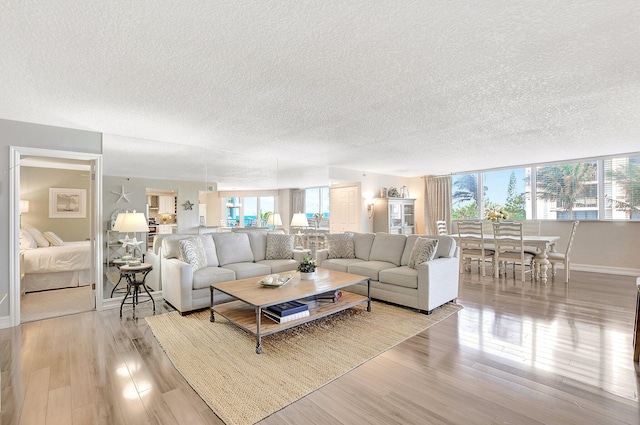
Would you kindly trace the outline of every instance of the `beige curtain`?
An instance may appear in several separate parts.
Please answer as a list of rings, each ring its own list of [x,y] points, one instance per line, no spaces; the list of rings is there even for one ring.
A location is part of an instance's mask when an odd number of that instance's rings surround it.
[[[451,226],[452,181],[451,175],[445,176],[424,176],[425,186],[425,206],[424,204],[426,234],[433,235],[438,235],[436,223],[439,220],[446,220],[449,230]]]
[[[292,199],[291,200],[291,216],[296,213],[305,212],[305,205],[306,191],[303,189],[292,189],[291,192]]]

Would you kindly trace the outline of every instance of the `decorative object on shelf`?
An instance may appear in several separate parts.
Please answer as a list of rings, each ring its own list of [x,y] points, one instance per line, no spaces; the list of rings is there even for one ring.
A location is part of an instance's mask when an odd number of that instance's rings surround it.
[[[300,272],[301,279],[306,280],[313,280],[315,277],[317,265],[317,261],[313,258],[309,256],[305,256],[301,262],[296,269]]]
[[[386,198],[387,196],[387,188],[384,187],[380,189],[380,198]]]
[[[194,205],[188,199],[186,202],[181,205],[184,207],[184,210],[192,210],[192,208]]]
[[[269,274],[271,275],[266,276],[257,282],[266,287],[278,287],[283,286],[290,282],[293,278],[293,275],[289,274],[285,275],[273,274]]]
[[[501,222],[502,220],[506,220],[509,216],[507,212],[500,208],[500,209],[493,210],[489,212],[488,213],[486,218],[492,222]]]
[[[60,188],[49,188],[49,218],[86,218],[86,189]]]
[[[119,196],[118,200],[115,202],[118,203],[123,199],[126,200],[129,204],[130,202],[130,201],[127,196],[132,194],[132,192],[125,192],[124,184],[123,186],[122,184],[120,192],[112,191],[110,192]]]
[[[391,198],[396,198],[400,197],[400,195],[398,191],[395,187],[391,187],[388,189],[387,196]]]
[[[401,197],[406,198],[410,198],[408,187],[403,185],[401,189],[402,193],[401,192]]]
[[[256,224],[260,227],[266,227],[267,225],[268,218],[272,215],[272,212],[268,211],[263,213],[261,211],[259,214],[259,222]]]

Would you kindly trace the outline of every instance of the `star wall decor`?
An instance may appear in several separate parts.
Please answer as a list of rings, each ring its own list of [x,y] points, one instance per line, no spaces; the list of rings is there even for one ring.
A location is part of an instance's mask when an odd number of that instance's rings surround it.
[[[133,194],[130,192],[125,192],[125,190],[124,185],[121,186],[121,190],[120,192],[112,191],[110,192],[119,196],[118,200],[115,202],[118,203],[123,199],[130,203],[130,201],[127,196]]]
[[[182,204],[184,208],[184,210],[192,210],[192,207],[196,204],[192,204],[188,199],[184,204]]]

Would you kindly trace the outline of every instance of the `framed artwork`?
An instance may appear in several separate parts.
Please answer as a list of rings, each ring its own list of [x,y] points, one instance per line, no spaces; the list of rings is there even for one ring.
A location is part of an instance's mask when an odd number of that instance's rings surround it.
[[[54,188],[49,188],[49,218],[86,218],[86,189]]]

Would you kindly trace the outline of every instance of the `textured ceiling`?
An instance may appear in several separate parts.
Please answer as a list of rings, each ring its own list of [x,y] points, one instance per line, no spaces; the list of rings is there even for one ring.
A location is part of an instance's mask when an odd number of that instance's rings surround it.
[[[246,158],[250,164],[277,159],[406,176],[435,174],[636,151],[640,151],[640,5],[637,0],[569,1],[548,0],[475,2],[414,0],[364,1],[322,0],[318,1],[232,0],[171,2],[167,1],[3,0],[0,4],[0,118],[90,130],[111,134],[208,148],[228,153],[220,158],[226,165]]]

